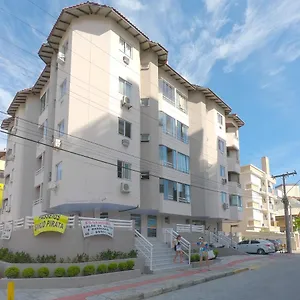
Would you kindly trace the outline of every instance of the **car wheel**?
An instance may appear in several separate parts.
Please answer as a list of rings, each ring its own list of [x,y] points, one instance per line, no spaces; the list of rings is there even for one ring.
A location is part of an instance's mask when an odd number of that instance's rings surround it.
[[[264,250],[260,248],[260,249],[257,250],[257,254],[264,255],[265,253],[265,251]]]

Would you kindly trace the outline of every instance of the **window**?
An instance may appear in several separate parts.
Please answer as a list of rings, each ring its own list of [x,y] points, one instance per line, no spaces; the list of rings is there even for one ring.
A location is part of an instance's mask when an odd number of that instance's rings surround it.
[[[160,193],[163,193],[164,195],[164,199],[166,200],[170,200],[177,201],[177,183],[173,181],[165,179],[160,179]]]
[[[118,178],[126,179],[130,180],[131,178],[131,164],[123,161],[118,160],[117,163],[117,174]]]
[[[238,243],[238,245],[240,245],[249,244],[249,240],[245,240],[243,241]]]
[[[177,121],[177,138],[183,142],[187,144],[188,142],[188,127],[180,122],[181,121]]]
[[[172,168],[176,168],[176,160],[177,162],[176,155],[176,151],[172,150],[172,149],[167,147],[163,145],[160,145],[160,160],[162,165]]]
[[[174,137],[176,136],[176,123],[175,119],[168,115],[163,112],[160,112],[160,121],[162,125],[163,129],[163,132]]]
[[[62,162],[59,162],[56,166],[56,181],[58,181],[62,180]]]
[[[119,93],[123,95],[124,96],[128,96],[126,97],[131,98],[131,96],[132,84],[125,80],[119,77]]]
[[[242,197],[238,195],[230,195],[230,206],[236,206],[240,208],[242,207]]]
[[[172,86],[164,80],[162,78],[160,81],[160,91],[163,95],[163,98],[167,101],[171,103],[171,104],[175,106],[175,90],[173,86]]]
[[[131,58],[132,56],[132,48],[126,41],[121,38],[120,37],[119,44],[119,48],[122,53],[123,51],[123,53]]]
[[[104,212],[100,213],[100,218],[102,218],[107,219],[108,217],[108,213],[107,212]]]
[[[41,98],[40,100],[41,102],[41,112],[43,112],[47,106],[47,93],[49,92],[45,92]]]
[[[67,90],[67,79],[66,79],[61,83],[60,88],[60,96],[61,98],[66,94]]]
[[[119,119],[119,126],[118,124],[119,128],[118,131],[120,135],[130,138],[131,138],[131,123],[128,122],[120,118]]]
[[[218,147],[221,153],[224,153],[225,149],[225,142],[222,140],[218,139]]]
[[[67,54],[68,48],[68,44],[69,46],[68,40],[63,44],[62,48],[62,52],[65,56]]]
[[[141,104],[141,106],[145,107],[149,107],[150,106],[150,102],[149,98],[142,98],[140,102]]]
[[[191,172],[190,171],[190,167],[189,169],[190,164],[190,160],[189,156],[187,156],[183,154],[178,152],[177,155],[177,169],[182,172],[187,173]]]
[[[223,125],[223,116],[219,113],[217,113],[217,116],[219,125]]]
[[[251,244],[260,244],[260,242],[256,240],[251,240]]]
[[[220,165],[220,176],[222,177],[226,177],[226,171],[224,166]]]
[[[179,201],[180,202],[190,203],[190,186],[185,184],[179,183],[178,184]]]
[[[58,133],[59,137],[63,136],[65,132],[64,129],[64,120],[62,120],[58,125]]]
[[[222,204],[227,203],[227,194],[225,192],[221,192],[221,200]]]
[[[141,134],[141,142],[149,142],[150,140],[150,134]]]
[[[177,92],[176,97],[176,104],[177,108],[186,113],[187,111],[187,101],[186,97],[184,97],[181,93]]]
[[[47,137],[48,124],[48,120],[46,119],[43,125],[43,138],[46,139]]]

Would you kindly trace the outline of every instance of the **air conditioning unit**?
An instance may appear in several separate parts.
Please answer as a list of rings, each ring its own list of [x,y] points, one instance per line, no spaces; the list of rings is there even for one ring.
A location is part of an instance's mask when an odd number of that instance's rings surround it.
[[[227,183],[227,179],[226,178],[222,178],[222,184],[225,185]]]
[[[128,108],[129,110],[132,106],[130,103],[130,98],[126,96],[123,96],[121,103],[122,101],[122,108],[123,106]]]
[[[129,193],[130,191],[130,187],[129,183],[121,183],[121,192],[124,193]]]
[[[130,60],[127,56],[123,56],[123,62],[127,65],[129,65]]]
[[[122,144],[124,147],[128,147],[130,143],[131,142],[127,139],[122,139]]]
[[[225,210],[229,209],[229,204],[227,203],[223,203],[223,209]]]
[[[59,52],[57,58],[57,62],[61,64],[64,64],[65,62],[65,54],[61,52]]]
[[[149,179],[150,179],[150,172],[148,171],[142,171],[141,174],[141,178],[142,180]]]
[[[58,186],[57,186],[56,182],[49,182],[48,187],[49,190],[56,190]]]
[[[54,147],[57,148],[61,148],[62,142],[60,139],[54,139],[53,144]]]

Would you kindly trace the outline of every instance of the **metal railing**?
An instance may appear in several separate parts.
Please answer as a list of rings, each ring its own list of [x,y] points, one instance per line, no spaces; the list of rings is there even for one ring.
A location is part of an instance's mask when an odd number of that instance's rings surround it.
[[[220,232],[217,234],[214,233],[210,231],[206,231],[205,233],[209,238],[209,243],[218,243],[223,245],[228,248],[235,248],[237,247],[237,243],[231,238],[226,236],[221,232]]]
[[[180,233],[184,232],[189,233],[197,232],[200,233],[204,233],[205,229],[204,225],[198,225],[182,224],[176,224],[176,231]]]
[[[173,245],[174,239],[176,239],[179,234],[179,233],[175,231],[172,229],[165,229],[164,232],[164,239],[165,243],[170,243],[170,247],[172,248],[175,246]],[[188,257],[188,262],[190,265],[191,261],[191,243],[182,237],[181,236],[180,244],[182,248],[182,252]]]
[[[135,231],[135,247],[138,251],[140,253],[144,256],[146,260],[146,264],[148,264],[151,271],[153,270],[153,245],[144,237],[136,230]]]

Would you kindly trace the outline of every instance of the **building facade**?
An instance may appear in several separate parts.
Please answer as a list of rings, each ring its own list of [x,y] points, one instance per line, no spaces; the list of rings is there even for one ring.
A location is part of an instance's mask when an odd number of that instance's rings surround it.
[[[241,182],[244,193],[243,194],[243,199],[245,210],[244,219],[240,226],[242,232],[247,231],[253,231],[257,232],[264,231],[279,232],[280,230],[275,218],[276,214],[276,206],[278,198],[274,185],[276,184],[276,180],[272,178],[268,157],[263,157],[261,160],[261,169],[253,165],[241,166]]]
[[[39,215],[46,212],[51,212],[95,217],[130,218],[136,220],[136,228],[149,237],[162,235],[163,229],[178,224],[204,224],[208,227],[221,229],[224,222],[239,222],[242,218],[239,152],[239,129],[245,124],[237,115],[231,113],[231,108],[211,90],[190,83],[167,64],[168,51],[158,43],[152,41],[117,11],[112,7],[91,3],[86,3],[64,9],[55,24],[45,44],[40,47],[39,54],[46,66],[32,88],[18,92],[7,111],[11,117],[3,121],[2,128],[9,131],[7,148],[12,154],[12,159],[7,161],[3,213],[0,220],[18,219],[26,215]]]

